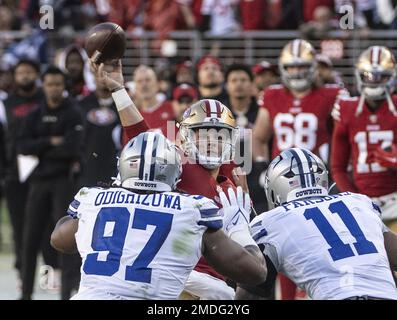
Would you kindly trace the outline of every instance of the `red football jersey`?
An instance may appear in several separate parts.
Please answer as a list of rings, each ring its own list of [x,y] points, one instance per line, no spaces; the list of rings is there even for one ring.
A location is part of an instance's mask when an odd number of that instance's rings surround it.
[[[340,120],[336,120],[333,135],[331,157],[332,173],[338,187],[342,191],[350,191],[362,193],[371,197],[376,197],[388,194],[397,191],[397,172],[380,166],[373,158],[373,152],[380,146],[384,148],[393,144],[397,143],[397,116],[395,116],[389,111],[387,100],[382,104],[378,110],[372,111],[364,104],[363,111],[357,117],[355,114],[357,109],[359,98],[341,99],[338,104],[340,108]],[[350,159],[352,160],[353,174],[353,182],[351,179],[347,169]],[[392,97],[395,106],[397,104],[397,94]]]
[[[273,140],[272,159],[282,151],[294,147],[305,148],[315,153],[325,160],[328,160],[328,148],[331,138],[331,134],[327,128],[327,122],[329,119],[333,106],[339,95],[347,94],[345,90],[336,85],[327,85],[317,88],[313,88],[311,92],[301,99],[295,98],[289,90],[284,85],[274,85],[268,87],[264,92],[263,99],[261,107],[268,109],[273,133]]]
[[[165,101],[157,106],[150,109],[144,110],[140,109],[140,112],[150,129],[157,129],[161,130],[164,135],[167,132],[164,132],[167,127],[167,121],[173,120],[173,112],[172,105],[170,101]]]
[[[220,207],[220,202],[218,196],[218,192],[221,188],[225,193],[230,186],[235,190],[235,186],[231,180],[231,171],[235,166],[232,164],[228,165],[224,165],[221,167],[220,174],[216,179],[212,177],[209,171],[203,167],[197,164],[187,163],[189,162],[183,160],[181,180],[178,184],[178,189],[189,194],[195,194],[204,196],[214,200]],[[132,126],[124,128],[127,139],[131,139],[140,133],[148,130],[148,127],[143,120],[142,122]],[[206,263],[205,259],[201,258],[195,268],[197,271],[209,274],[220,279],[224,279],[224,277],[218,273]],[[225,174],[226,176],[220,175]]]

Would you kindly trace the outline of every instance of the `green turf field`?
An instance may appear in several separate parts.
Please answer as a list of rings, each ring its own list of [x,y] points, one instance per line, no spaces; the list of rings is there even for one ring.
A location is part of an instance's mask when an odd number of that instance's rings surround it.
[[[11,228],[8,215],[3,201],[0,205],[0,300],[11,300],[18,299],[19,295],[17,273],[13,267],[14,259],[12,248],[12,237]],[[59,299],[59,294],[56,292],[45,290],[40,287],[40,281],[39,276],[40,268],[43,264],[41,258],[39,258],[36,278],[35,293],[33,297],[34,299],[45,300],[50,300]]]

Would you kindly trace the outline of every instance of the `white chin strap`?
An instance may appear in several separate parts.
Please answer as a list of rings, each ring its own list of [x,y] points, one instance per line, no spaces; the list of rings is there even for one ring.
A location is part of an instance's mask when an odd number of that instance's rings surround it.
[[[199,162],[199,164],[208,169],[214,169],[220,167],[222,163],[222,161],[221,157],[215,157],[205,156],[199,153],[197,153],[197,157]]]
[[[397,116],[397,113],[396,108],[392,100],[390,93],[386,91],[386,98],[388,102],[388,107],[390,112],[395,116]]]
[[[306,79],[290,79],[289,82],[290,87],[295,90],[304,90],[310,87],[310,82]]]
[[[385,94],[385,88],[383,87],[377,87],[373,88],[369,87],[364,87],[363,90],[364,94],[369,98],[374,99],[383,99],[383,98]]]
[[[380,99],[383,99],[382,95],[383,93],[388,103],[388,108],[391,113],[395,116],[397,116],[397,113],[396,108],[393,102],[390,94],[389,91],[384,88],[380,87],[382,88],[364,88],[360,97],[357,109],[356,110],[355,116],[358,116],[362,112],[365,101],[365,98],[369,99],[373,99],[375,100],[380,97]]]

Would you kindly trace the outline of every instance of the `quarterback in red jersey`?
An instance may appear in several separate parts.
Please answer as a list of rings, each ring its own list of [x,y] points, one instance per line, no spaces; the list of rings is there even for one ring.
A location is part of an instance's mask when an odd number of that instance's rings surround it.
[[[328,162],[329,150],[329,143],[331,139],[331,130],[332,122],[331,111],[336,100],[342,95],[348,95],[347,91],[343,89],[338,85],[331,85],[317,86],[316,81],[317,74],[316,55],[313,46],[305,40],[296,39],[289,42],[282,50],[279,60],[279,67],[282,84],[269,86],[264,92],[262,104],[257,117],[253,132],[253,155],[255,161],[267,161],[275,157],[284,150],[295,147],[308,149],[318,155],[326,163]],[[298,293],[294,284],[282,275],[280,275],[281,297],[284,300],[298,299]],[[272,149],[270,156],[268,146],[272,137]]]
[[[392,95],[392,84],[396,77],[396,64],[394,56],[388,48],[380,46],[373,46],[364,51],[359,57],[356,67],[356,77],[361,97],[340,100],[336,105],[333,113],[335,120],[331,155],[332,173],[338,187],[342,191],[350,191],[362,193],[371,197],[378,204],[382,211],[382,218],[393,231],[397,231],[397,113],[396,109],[397,95]],[[351,158],[353,177],[348,171],[348,166]]]
[[[283,150],[294,147],[304,148],[316,153],[327,163],[329,143],[331,136],[329,125],[332,121],[330,115],[333,105],[338,97],[348,93],[338,85],[326,85],[318,87],[315,83],[316,75],[316,66],[315,51],[311,44],[305,40],[295,39],[287,44],[282,50],[279,60],[279,67],[282,81],[282,85],[274,85],[267,88],[264,92],[261,109],[259,111],[253,133],[254,145],[254,158],[262,158],[269,159],[266,148],[273,135],[273,141],[271,158],[275,157]]]
[[[232,162],[234,155],[234,150],[238,132],[233,115],[229,109],[218,101],[209,99],[197,101],[185,112],[180,123],[180,133],[182,140],[181,146],[185,156],[181,178],[177,188],[184,192],[201,195],[213,199],[220,204],[218,194],[220,190],[225,190],[230,187],[235,188],[233,182],[228,178],[221,175],[221,164]],[[112,72],[105,72],[103,64],[98,67],[92,64],[93,71],[107,83],[117,107],[127,140],[131,139],[140,133],[149,130],[148,126],[123,87],[123,76],[121,70],[121,61],[118,61]],[[192,295],[204,299],[234,299],[234,290],[226,284],[222,276],[214,271],[202,258],[187,281],[185,290]],[[258,247],[244,245],[251,237],[248,229],[243,231],[240,244],[245,247],[261,261],[264,257]]]

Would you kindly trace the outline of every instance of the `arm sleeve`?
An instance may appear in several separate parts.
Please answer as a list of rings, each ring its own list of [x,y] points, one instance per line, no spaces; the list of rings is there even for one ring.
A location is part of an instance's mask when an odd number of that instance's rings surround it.
[[[341,192],[348,191],[357,192],[357,188],[351,180],[348,174],[347,169],[350,158],[351,151],[351,147],[349,141],[346,125],[339,121],[335,121],[335,126],[333,132],[332,138],[331,161],[331,168],[332,176],[338,187]]]
[[[265,282],[262,283],[254,287],[250,286],[238,285],[240,286],[249,292],[253,294],[261,297],[267,300],[272,300],[274,299],[276,279],[278,274],[278,272],[273,263],[271,259],[264,253],[265,251],[264,245],[259,245],[259,247],[264,256],[266,262],[267,270],[267,274]]]
[[[141,133],[149,130],[149,128],[145,120],[142,120],[142,121],[130,126],[124,127],[123,128],[123,145],[124,145],[131,139],[135,137]]]
[[[198,211],[198,216],[197,225],[204,226],[210,229],[217,230],[223,228],[223,217],[221,212],[215,202],[209,199],[202,196],[194,196],[193,198],[196,200],[195,207]]]
[[[84,206],[87,202],[87,200],[89,196],[89,188],[85,187],[83,187],[78,191],[74,197],[73,201],[70,204],[67,210],[67,215],[68,215],[74,219],[82,218],[81,217],[81,213]]]
[[[270,241],[269,242],[268,232],[265,227],[262,215],[259,215],[251,221],[250,226],[251,233],[252,237],[259,247],[264,249],[261,251],[271,260],[274,266],[278,270],[279,268],[279,262],[276,247],[276,245]]]
[[[50,137],[36,137],[35,132],[35,128],[37,117],[37,112],[32,112],[34,113],[29,114],[23,123],[19,136],[17,149],[19,153],[26,155],[34,155],[39,156],[43,154],[47,149],[51,148]]]

